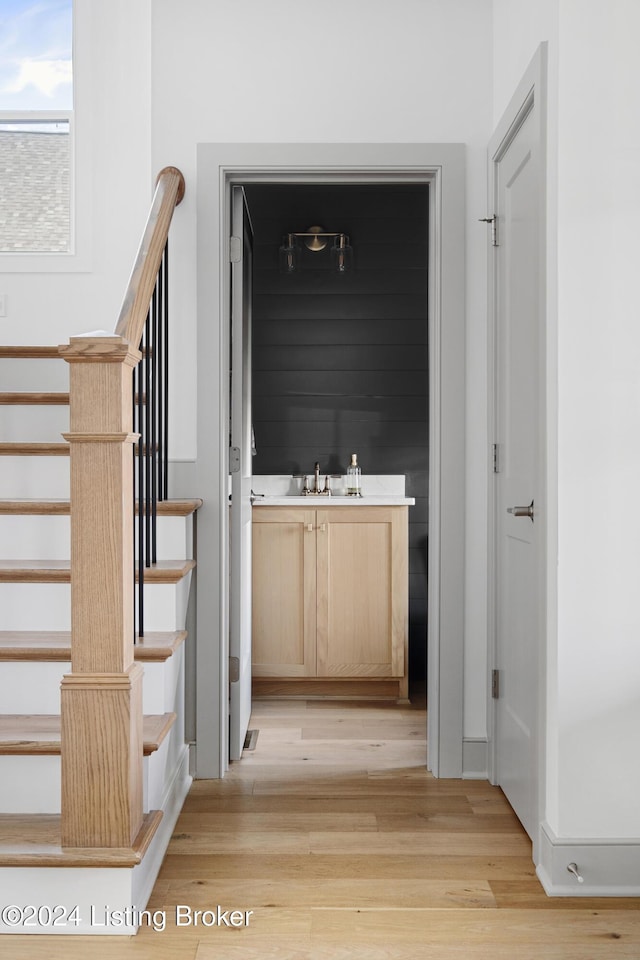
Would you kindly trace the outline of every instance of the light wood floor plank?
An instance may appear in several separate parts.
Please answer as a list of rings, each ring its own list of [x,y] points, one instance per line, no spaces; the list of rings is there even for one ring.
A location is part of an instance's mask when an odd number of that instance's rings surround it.
[[[199,945],[197,940],[184,938],[175,928],[172,932],[152,933],[148,937],[143,930],[135,937],[105,936],[3,936],[0,941],[1,956],[10,960],[123,960],[196,960]]]
[[[311,853],[344,855],[345,853],[364,854],[371,856],[382,854],[391,854],[399,848],[411,850],[414,856],[448,855],[465,857],[469,855],[488,856],[494,853],[501,856],[523,856],[530,852],[531,846],[528,837],[509,833],[484,833],[440,831],[436,833],[418,832],[373,833],[361,834],[335,832],[313,832],[308,836]]]
[[[311,853],[308,832],[298,833],[286,831],[253,833],[231,832],[224,834],[210,832],[205,829],[188,833],[181,832],[178,828],[171,842],[171,851],[180,854],[222,854],[226,853],[243,854],[257,854],[273,852],[280,852],[284,854],[307,854]]]
[[[386,878],[372,879],[346,879],[340,878],[275,880],[271,879],[257,880],[251,875],[250,882],[252,907],[315,907],[343,909],[347,906],[358,908],[442,908],[447,907],[496,908],[496,901],[488,881],[440,880],[395,879],[392,885]],[[150,907],[171,909],[171,904],[178,902],[202,909],[210,907],[212,903],[245,903],[248,877],[243,880],[169,881],[162,892],[155,891]]]
[[[427,818],[442,814],[454,816],[473,815],[473,810],[466,796],[442,796],[434,797],[389,795],[345,797],[274,796],[266,794],[247,793],[242,795],[189,795],[182,813],[269,813],[273,812],[346,813],[371,813],[381,816],[404,815],[417,815]],[[511,822],[511,814],[502,807],[501,816],[507,816]],[[499,820],[500,816],[496,814],[494,819]]]
[[[341,750],[337,752],[333,742],[314,740],[295,740],[291,742],[277,742],[273,744],[273,762],[285,765],[304,763],[318,763],[342,767],[362,766],[365,758],[367,771],[377,768],[387,769],[391,763],[398,762],[403,765],[424,763],[425,751],[425,743],[408,743],[403,740],[345,740],[340,741]],[[264,765],[265,759],[263,753],[253,752],[246,755],[242,762],[252,767]]]
[[[537,878],[533,877],[529,880],[518,877],[510,880],[496,878],[489,881],[493,893],[496,901],[496,906],[502,909],[533,909],[556,910],[560,911],[570,909],[593,910],[603,911],[628,909],[633,902],[626,898],[617,898],[613,897],[601,898],[578,897],[574,898],[560,897],[547,897]],[[640,909],[640,903],[636,900],[636,909]]]
[[[410,942],[438,945],[456,942],[510,944],[516,957],[522,944],[537,945],[541,956],[546,956],[546,946],[582,944],[585,956],[589,957],[588,948],[599,943],[634,943],[637,949],[640,942],[640,913],[629,910],[605,912],[565,909],[561,916],[555,911],[510,910],[507,923],[503,911],[454,909],[450,910],[349,909],[314,909],[312,916],[312,936],[322,942]]]
[[[436,948],[425,944],[387,944],[383,946],[376,944],[359,945],[331,943],[329,953],[326,946],[312,946],[309,942],[292,941],[266,948],[264,952],[250,944],[237,944],[225,946],[224,960],[638,960],[637,948],[632,945],[617,945],[613,953],[610,943],[593,945],[585,955],[584,945],[545,945],[543,955],[537,945],[527,944],[519,945],[515,954],[513,944],[469,944],[463,943],[438,944]],[[218,945],[202,943],[195,960],[220,960]]]
[[[488,834],[495,833],[505,834],[517,826],[517,819],[513,813],[505,812],[500,815],[491,815],[455,814],[450,811],[442,813],[429,814],[421,813],[406,814],[388,813],[383,813],[375,815],[379,832],[393,833],[402,832],[441,831],[461,833],[481,831]]]
[[[180,827],[182,832],[206,833],[210,834],[249,833],[255,835],[273,831],[282,832],[309,833],[313,831],[323,831],[374,832],[378,830],[377,819],[373,813],[354,812],[338,813],[334,811],[316,813],[297,810],[299,811],[244,813],[183,813],[180,819]]]
[[[173,855],[173,844],[161,868],[160,879],[171,881],[196,879],[200,881],[246,878],[248,883],[253,880],[284,879],[306,880],[375,878],[386,880],[391,884],[403,879],[416,880],[440,880],[444,882],[455,880],[475,882],[486,878],[489,882],[501,880],[508,884],[524,878],[538,883],[529,851],[522,857],[488,856],[414,856],[410,853],[375,856],[361,855],[308,855],[270,854],[250,855],[238,853],[207,855],[194,854],[190,856]]]
[[[346,718],[335,723],[326,723],[319,724],[305,722],[302,727],[301,734],[303,740],[317,741],[322,739],[341,740],[361,740],[368,741],[385,740],[408,740],[426,745],[426,729],[412,718],[403,719],[399,722],[360,722],[355,724]]]

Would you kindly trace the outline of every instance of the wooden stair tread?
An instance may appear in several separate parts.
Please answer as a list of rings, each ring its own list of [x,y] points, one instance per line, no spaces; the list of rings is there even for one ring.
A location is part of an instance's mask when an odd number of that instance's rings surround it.
[[[70,507],[69,500],[38,500],[34,499],[26,500],[9,499],[5,500],[0,500],[0,515],[69,515],[70,511]]]
[[[71,579],[70,561],[66,560],[0,560],[0,583],[4,582],[23,583],[29,582],[48,583],[70,583]],[[169,560],[159,561],[150,567],[144,569],[144,583],[155,583],[174,584],[178,582],[195,567],[195,561],[191,559],[184,560]]]
[[[59,755],[61,750],[61,719],[59,715],[0,715],[0,755]],[[148,715],[143,718],[143,751],[145,757],[157,751],[176,719],[176,713],[168,713],[160,715]]]
[[[70,515],[70,505],[69,500],[25,500],[9,499],[0,501],[0,515]],[[196,512],[202,505],[203,501],[199,497],[189,499],[170,499],[157,502],[157,514],[161,516],[186,517]]]
[[[71,633],[66,631],[0,631],[0,662],[17,661],[70,661]],[[136,661],[149,662],[163,662],[170,658],[185,640],[187,635],[187,631],[149,632],[134,645],[134,656]]]
[[[60,844],[60,815],[26,814],[0,814],[0,867],[14,866],[19,867],[33,866],[38,867],[133,867],[141,862],[162,819],[162,811],[152,811],[144,815],[142,826],[131,848],[62,848]]]
[[[70,456],[70,444],[66,442],[34,442],[12,441],[12,442],[0,442],[0,455],[7,456]],[[137,456],[139,452],[138,444],[134,444],[134,455]],[[147,448],[145,445],[142,449],[143,455],[147,455]],[[156,452],[159,446],[156,444]]]
[[[69,392],[40,392],[36,391],[24,392],[13,391],[11,392],[0,392],[0,405],[53,405],[70,406],[70,396]],[[146,404],[146,395],[143,394],[141,403]],[[138,402],[137,394],[134,402]]]
[[[46,345],[2,345],[0,348],[0,359],[61,359],[58,346]]]
[[[0,456],[69,456],[70,445],[65,442],[2,442],[0,445]]]
[[[69,393],[55,392],[6,392],[0,394],[0,405],[69,405]]]

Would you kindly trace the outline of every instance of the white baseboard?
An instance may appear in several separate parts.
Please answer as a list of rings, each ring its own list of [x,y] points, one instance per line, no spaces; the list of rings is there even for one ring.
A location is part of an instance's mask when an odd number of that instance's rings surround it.
[[[488,779],[488,744],[486,738],[465,738],[463,741],[462,764],[462,779]]]
[[[162,809],[163,817],[144,859],[133,871],[133,903],[142,908],[147,904],[160,869],[177,820],[193,780],[189,773],[189,746],[184,744],[181,753],[179,763],[176,767],[172,781],[168,784]]]
[[[640,839],[582,838],[567,838],[557,837],[548,824],[543,822],[540,831],[539,859],[537,875],[545,891],[549,896],[625,897],[640,897]],[[572,863],[582,880],[566,868]]]
[[[0,934],[122,935],[130,936],[136,933],[140,925],[153,925],[155,913],[147,914],[145,910],[177,820],[192,781],[189,771],[189,748],[185,744],[166,791],[162,820],[141,864],[134,868],[0,867],[0,904],[6,908],[0,919]],[[16,913],[27,921],[13,923]],[[162,911],[157,911],[156,921],[162,923]],[[39,914],[30,908],[44,908]]]

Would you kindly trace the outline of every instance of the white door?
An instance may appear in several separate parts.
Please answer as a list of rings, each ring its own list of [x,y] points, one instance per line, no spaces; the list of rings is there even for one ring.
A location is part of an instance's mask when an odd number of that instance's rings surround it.
[[[493,690],[495,699],[494,776],[532,839],[538,822],[538,768],[541,629],[544,623],[543,600],[543,432],[544,366],[542,361],[544,344],[541,227],[542,223],[540,91],[534,87],[520,103],[516,101],[490,146],[490,157],[496,232],[494,252],[495,387],[495,440],[497,444],[495,474],[495,663],[498,688]]]
[[[231,503],[230,520],[230,608],[229,612],[230,692],[229,755],[231,760],[240,759],[251,713],[251,533],[252,435],[251,426],[251,288],[252,266],[252,229],[242,186],[233,186],[232,190],[231,243],[231,413],[230,436]]]

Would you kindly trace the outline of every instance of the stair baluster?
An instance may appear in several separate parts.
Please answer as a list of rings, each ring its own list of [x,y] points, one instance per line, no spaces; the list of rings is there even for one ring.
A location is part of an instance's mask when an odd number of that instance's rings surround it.
[[[134,399],[134,427],[139,436],[137,447],[138,461],[135,479],[135,495],[138,505],[137,532],[137,557],[138,579],[137,602],[137,636],[144,637],[144,570],[157,561],[157,504],[168,497],[168,438],[167,434],[168,374],[168,351],[166,347],[168,332],[168,272],[167,267],[168,243],[164,249],[140,347],[142,357],[135,374],[136,392]]]

